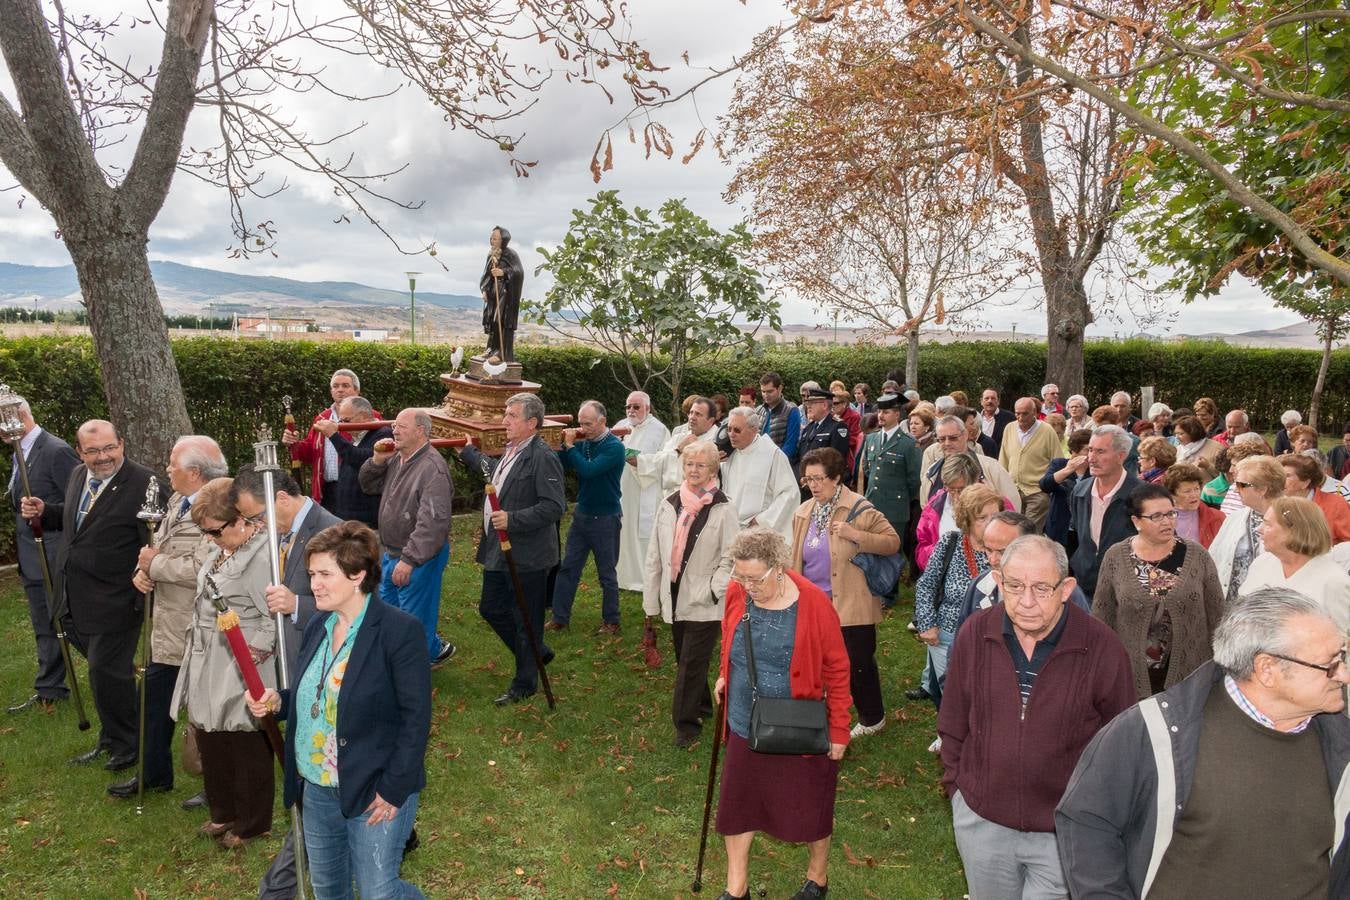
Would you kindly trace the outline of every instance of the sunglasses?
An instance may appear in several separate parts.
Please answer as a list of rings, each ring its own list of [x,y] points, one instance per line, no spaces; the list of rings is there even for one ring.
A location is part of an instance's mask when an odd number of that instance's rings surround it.
[[[233,523],[228,523],[217,528],[207,528],[203,527],[200,529],[203,534],[209,537],[216,538],[220,537]]]

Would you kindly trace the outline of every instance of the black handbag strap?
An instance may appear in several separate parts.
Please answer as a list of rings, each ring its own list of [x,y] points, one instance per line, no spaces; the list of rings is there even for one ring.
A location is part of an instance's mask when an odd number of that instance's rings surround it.
[[[752,702],[757,699],[757,675],[751,633],[749,607],[747,607],[742,620],[744,627],[744,632],[748,669],[752,694]]]

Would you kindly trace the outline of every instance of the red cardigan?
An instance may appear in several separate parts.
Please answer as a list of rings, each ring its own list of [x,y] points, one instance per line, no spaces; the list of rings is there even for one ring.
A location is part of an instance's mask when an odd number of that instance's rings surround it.
[[[817,587],[796,572],[784,571],[798,587],[799,599],[789,681],[792,697],[800,699],[826,699],[831,743],[845,745],[849,743],[849,708],[852,703],[849,680],[850,666],[838,616],[829,598]],[[729,657],[734,633],[745,613],[746,594],[742,586],[733,580],[727,588],[721,642],[719,677],[728,681]]]

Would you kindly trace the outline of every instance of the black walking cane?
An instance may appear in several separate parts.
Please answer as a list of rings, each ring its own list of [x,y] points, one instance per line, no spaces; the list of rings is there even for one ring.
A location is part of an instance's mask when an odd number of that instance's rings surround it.
[[[53,631],[57,639],[72,700],[76,710],[79,730],[86,731],[92,727],[86,715],[68,639],[65,633],[60,612],[61,605],[55,593],[45,546],[44,533],[40,515],[27,520],[34,538],[46,598]],[[20,446],[24,425],[18,414],[23,400],[12,392],[7,385],[0,385],[0,433],[12,443],[23,496],[32,496],[25,457]]]
[[[153,660],[151,647],[154,592],[153,587],[144,594],[144,608],[142,628],[142,659],[139,695],[137,773],[137,815],[142,814],[145,783],[145,740],[148,669]],[[160,505],[158,479],[152,475],[148,481],[143,504],[137,515],[145,530],[147,546],[154,546],[155,531],[158,525],[166,516],[166,510]],[[144,574],[149,577],[148,571]]]
[[[702,890],[702,876],[715,780],[720,748],[722,744],[725,725],[725,705],[720,703],[715,706],[716,724],[708,776],[695,878],[691,886],[691,892],[698,893]]]
[[[555,701],[537,638],[512,554],[511,545],[507,532],[503,529],[496,529],[513,585],[515,598],[537,667],[550,711],[555,709]],[[485,486],[485,492],[493,512],[501,511],[500,504],[495,485],[488,481]]]

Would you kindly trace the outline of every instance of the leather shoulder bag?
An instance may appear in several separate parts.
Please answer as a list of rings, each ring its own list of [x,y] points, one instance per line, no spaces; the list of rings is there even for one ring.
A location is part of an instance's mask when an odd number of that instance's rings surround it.
[[[792,755],[823,754],[829,751],[828,715],[825,701],[778,697],[763,697],[758,694],[757,675],[750,624],[750,617],[748,609],[742,620],[751,689],[751,718],[749,732],[749,742],[751,750],[762,753]]]

